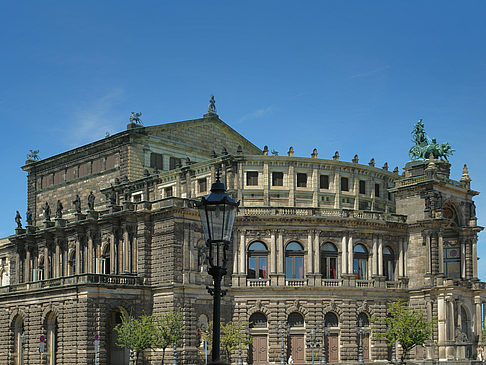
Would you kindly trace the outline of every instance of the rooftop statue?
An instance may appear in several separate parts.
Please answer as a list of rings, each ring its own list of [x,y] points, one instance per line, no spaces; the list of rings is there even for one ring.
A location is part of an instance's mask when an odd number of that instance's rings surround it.
[[[30,161],[38,161],[39,159],[39,155],[38,157],[39,151],[40,150],[29,150],[29,153],[27,155],[27,160]]]
[[[22,220],[22,218],[18,210],[16,212],[15,221],[17,225],[17,228],[20,229],[22,228],[21,218]]]
[[[208,113],[211,114],[217,114],[216,109],[214,95],[211,95],[208,108]]]
[[[130,118],[130,122],[131,122],[142,125],[141,118],[140,118],[142,114],[141,112],[137,113],[135,112],[131,112]]]
[[[427,159],[432,155],[439,159],[448,161],[448,156],[452,155],[454,151],[449,143],[443,143],[439,145],[436,140],[436,138],[429,139],[425,132],[424,124],[421,118],[416,124],[414,129],[411,132],[413,136],[412,140],[416,144],[410,148],[409,152],[409,156],[411,160],[423,160]]]

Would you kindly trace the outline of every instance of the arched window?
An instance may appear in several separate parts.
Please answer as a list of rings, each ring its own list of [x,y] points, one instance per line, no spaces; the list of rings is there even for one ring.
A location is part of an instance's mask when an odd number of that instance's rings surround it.
[[[304,327],[304,319],[302,315],[300,313],[296,312],[292,312],[288,317],[288,321],[289,327]]]
[[[339,323],[338,318],[336,314],[332,312],[328,312],[325,314],[324,323],[325,327],[338,327]]]
[[[76,273],[76,265],[75,254],[75,250],[71,250],[69,253],[68,264],[68,275],[75,275]]]
[[[266,315],[260,312],[256,312],[251,315],[249,320],[250,324],[249,327],[252,328],[267,328],[267,320]]]
[[[324,244],[321,248],[321,273],[323,278],[332,279],[337,279],[337,260],[338,252],[336,246],[329,242]]]
[[[460,278],[462,269],[461,268],[461,248],[457,241],[457,240],[444,241],[444,266],[445,276],[448,278]]]
[[[362,312],[358,315],[357,320],[357,326],[360,327],[368,327],[369,325],[369,318],[367,314],[363,312]]]
[[[383,250],[383,265],[385,280],[389,281],[393,281],[394,279],[394,273],[395,263],[394,254],[391,248],[386,246]]]
[[[14,337],[14,365],[22,365],[22,353],[23,353],[22,349],[25,348],[26,338],[24,331],[24,322],[23,318],[18,314],[15,319],[13,324],[14,328],[13,327]]]
[[[304,254],[303,247],[297,242],[291,242],[286,246],[285,257],[285,270],[287,279],[303,279],[303,266]]]
[[[247,278],[252,279],[267,279],[268,277],[267,261],[268,251],[266,246],[261,242],[257,241],[252,243],[248,248],[248,273]]]
[[[57,336],[57,318],[54,312],[51,312],[47,317],[46,329],[47,335],[47,342],[46,346],[47,354],[47,365],[56,365]]]
[[[368,250],[362,244],[358,244],[354,246],[353,254],[354,252],[353,272],[356,278],[360,280],[367,280],[368,276]]]

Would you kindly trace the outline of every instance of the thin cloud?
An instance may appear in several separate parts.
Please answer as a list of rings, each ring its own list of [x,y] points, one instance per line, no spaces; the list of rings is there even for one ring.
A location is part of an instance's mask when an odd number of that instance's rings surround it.
[[[74,112],[72,119],[68,137],[69,142],[74,146],[100,139],[105,137],[107,131],[111,133],[111,131],[116,130],[120,122],[115,116],[114,107],[122,101],[124,93],[123,89],[115,89],[110,92],[80,108]]]
[[[391,67],[388,65],[386,65],[372,70],[356,74],[349,77],[351,79],[368,77],[376,74],[381,73],[385,71]]]
[[[258,109],[255,111],[247,114],[241,117],[238,121],[240,123],[249,120],[261,118],[261,117],[270,113],[273,111],[273,107],[271,106],[269,106],[265,108]]]

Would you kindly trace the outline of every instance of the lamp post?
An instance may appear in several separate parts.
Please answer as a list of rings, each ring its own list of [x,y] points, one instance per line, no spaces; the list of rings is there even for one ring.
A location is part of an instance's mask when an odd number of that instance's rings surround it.
[[[312,365],[314,365],[314,350],[315,348],[320,346],[319,341],[320,343],[320,339],[317,337],[314,329],[312,329],[310,334],[309,338],[306,339],[307,344],[308,345],[306,346],[311,348],[312,356]]]
[[[227,252],[231,237],[234,222],[239,203],[234,202],[231,197],[227,195],[225,186],[220,180],[220,173],[218,169],[216,176],[216,180],[211,187],[211,193],[197,204],[208,251],[208,273],[213,277],[214,287],[208,289],[209,293],[214,297],[213,312],[213,323],[212,362],[220,362],[220,327],[221,297],[226,293],[221,288],[221,282],[223,277],[227,272],[226,266],[227,262]]]
[[[330,333],[330,329],[326,326],[325,321],[323,321],[322,326],[322,338],[321,357],[321,364],[323,365],[328,363],[328,357],[327,359],[328,354],[327,350],[327,337]]]
[[[25,332],[21,332],[23,333],[20,335],[20,339],[21,357],[21,365],[24,365],[24,351],[25,337]]]
[[[358,360],[359,364],[364,362],[363,343],[363,335],[364,335],[368,332],[365,327],[364,329],[364,324],[362,318],[359,318],[357,327],[356,328],[357,333],[359,337],[358,348]]]

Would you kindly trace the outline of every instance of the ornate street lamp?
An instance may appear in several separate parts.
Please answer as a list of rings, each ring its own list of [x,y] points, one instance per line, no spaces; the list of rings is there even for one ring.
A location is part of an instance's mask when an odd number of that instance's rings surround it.
[[[356,330],[359,337],[358,348],[358,362],[360,363],[364,363],[363,338],[364,335],[368,334],[368,330],[364,327],[364,323],[362,318],[359,318]]]
[[[325,321],[323,321],[322,326],[322,338],[321,357],[321,364],[324,365],[328,363],[328,354],[327,343],[327,339],[330,333],[330,329],[326,325]]]
[[[200,203],[197,204],[201,220],[204,236],[208,250],[208,272],[213,278],[214,284],[214,288],[208,288],[209,293],[214,297],[213,314],[213,324],[212,362],[216,362],[220,361],[220,317],[221,297],[226,293],[221,290],[221,282],[223,277],[227,272],[226,266],[227,262],[227,252],[231,237],[233,226],[239,203],[234,202],[232,198],[226,194],[226,189],[224,184],[220,180],[220,173],[218,169],[216,176],[216,180],[212,185],[211,192],[207,197],[203,197]]]
[[[320,340],[317,336],[314,329],[312,329],[309,337],[306,340],[308,349],[310,346],[312,353],[312,365],[314,365],[314,349],[319,347],[320,345]]]

